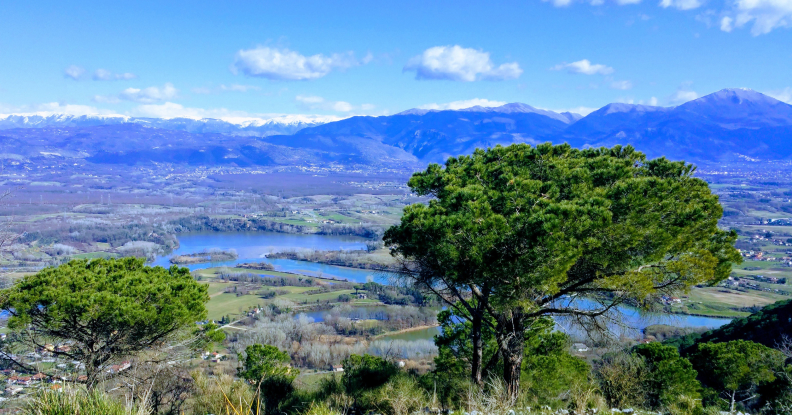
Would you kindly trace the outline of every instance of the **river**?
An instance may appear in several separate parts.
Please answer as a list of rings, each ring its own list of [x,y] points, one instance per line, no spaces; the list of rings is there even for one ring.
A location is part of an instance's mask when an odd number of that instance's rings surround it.
[[[167,267],[171,266],[169,260],[172,256],[194,253],[209,249],[234,250],[238,253],[238,260],[187,265],[185,266],[191,270],[225,266],[229,267],[248,262],[262,262],[269,253],[303,249],[328,250],[356,250],[365,249],[366,239],[353,236],[344,236],[305,234],[290,234],[271,232],[215,232],[213,233],[197,233],[183,234],[178,237],[180,247],[168,255],[158,256],[152,264]],[[274,265],[276,270],[302,274],[317,277],[331,278],[356,282],[365,282],[373,280],[382,281],[385,277],[374,271],[284,259],[267,259],[266,261]]]
[[[329,250],[356,250],[365,248],[366,239],[352,236],[340,236],[293,234],[266,232],[217,232],[213,233],[195,233],[179,235],[180,247],[169,255],[157,257],[153,264],[170,267],[169,258],[174,255],[188,254],[210,249],[235,250],[239,256],[238,260],[210,263],[187,265],[190,270],[222,266],[233,266],[240,263],[264,261],[266,255],[273,252],[304,249]],[[293,272],[312,276],[342,279],[355,282],[366,282],[372,280],[384,281],[387,277],[374,271],[283,259],[266,260],[273,264],[278,271]],[[637,330],[653,324],[666,324],[681,327],[697,327],[716,328],[728,323],[729,319],[683,315],[643,314],[632,308],[624,308],[620,310],[626,324]],[[382,338],[409,340],[431,339],[438,331],[437,327],[385,336]],[[307,313],[314,320],[321,321],[326,310]]]

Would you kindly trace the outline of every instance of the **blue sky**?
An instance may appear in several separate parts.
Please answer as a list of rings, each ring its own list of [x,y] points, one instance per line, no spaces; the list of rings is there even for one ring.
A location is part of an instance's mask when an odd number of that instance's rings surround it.
[[[275,114],[313,114],[341,117],[358,114],[389,114],[416,107],[457,108],[470,105],[521,102],[545,109],[588,111],[614,101],[671,106],[727,87],[748,87],[792,103],[792,0],[670,0],[376,1],[182,1],[91,2],[73,1],[0,2],[0,113],[52,112],[57,113],[111,113],[137,116],[244,117],[269,117]]]

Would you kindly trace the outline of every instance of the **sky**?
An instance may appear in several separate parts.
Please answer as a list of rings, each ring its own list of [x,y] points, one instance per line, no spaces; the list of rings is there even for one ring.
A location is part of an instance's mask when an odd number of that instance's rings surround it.
[[[20,1],[0,1],[0,114],[22,113],[111,114],[151,117],[234,118],[294,115],[327,119],[360,115],[388,115],[412,108],[451,109],[519,102],[545,109],[586,113],[612,102],[672,106],[726,88],[751,88],[792,104],[792,0],[572,0],[468,1],[464,0],[376,1],[240,1]]]

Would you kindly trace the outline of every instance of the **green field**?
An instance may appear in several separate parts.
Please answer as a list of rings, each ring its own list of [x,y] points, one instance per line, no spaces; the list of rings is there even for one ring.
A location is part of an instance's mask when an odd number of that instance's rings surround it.
[[[744,292],[718,287],[694,288],[683,303],[687,308],[689,313],[695,314],[732,317],[746,316],[751,313],[733,310],[739,308],[757,306],[764,306],[777,301],[791,299],[788,297],[773,293],[758,291],[752,291]]]
[[[327,302],[336,303],[339,295],[346,294],[353,294],[355,290],[341,290],[315,294],[307,294],[308,291],[316,290],[318,287],[296,287],[292,286],[280,287],[262,287],[263,290],[267,288],[288,291],[288,294],[279,295],[272,299],[264,299],[257,295],[251,294],[238,296],[234,293],[223,293],[226,287],[235,285],[232,283],[210,282],[208,291],[211,299],[207,305],[209,320],[218,320],[227,315],[233,317],[238,316],[251,308],[264,305],[276,299],[283,299],[291,301],[298,305],[308,305]],[[377,304],[378,300],[353,300],[357,304]]]

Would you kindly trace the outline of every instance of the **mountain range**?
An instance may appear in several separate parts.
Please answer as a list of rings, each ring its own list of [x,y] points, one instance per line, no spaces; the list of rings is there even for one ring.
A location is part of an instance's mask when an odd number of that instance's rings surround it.
[[[338,117],[328,116],[315,116],[285,115],[268,119],[239,117],[222,119],[206,118],[201,119],[185,118],[154,118],[132,117],[121,115],[73,115],[42,113],[31,113],[29,114],[16,114],[0,115],[0,130],[20,128],[73,127],[89,127],[105,125],[113,125],[132,124],[167,130],[182,131],[193,133],[215,133],[242,136],[251,136],[264,137],[272,135],[292,134],[304,128],[318,125],[338,120]]]
[[[233,122],[220,120],[158,119],[121,117],[13,116],[0,117],[0,158],[13,160],[13,164],[27,165],[43,158],[82,159],[89,163],[138,165],[155,162],[201,165],[274,166],[295,166],[331,164],[343,166],[414,169],[431,162],[443,162],[447,157],[471,153],[474,149],[516,143],[566,142],[579,148],[630,144],[651,157],[663,156],[697,162],[724,162],[742,160],[792,160],[792,106],[757,92],[745,89],[725,89],[675,107],[662,107],[616,103],[607,105],[585,116],[539,109],[520,103],[507,104],[500,107],[475,107],[459,110],[435,110],[413,109],[389,116],[358,116],[325,123],[321,120],[285,122]]]

